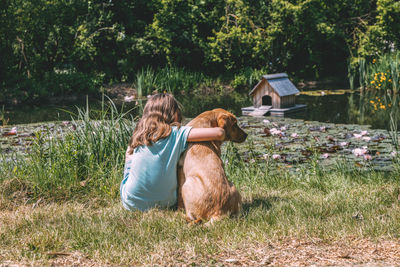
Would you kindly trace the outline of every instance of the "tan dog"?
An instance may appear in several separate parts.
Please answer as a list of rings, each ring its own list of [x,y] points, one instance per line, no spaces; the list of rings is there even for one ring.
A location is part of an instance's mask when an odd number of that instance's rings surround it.
[[[188,221],[199,222],[202,220],[217,220],[226,215],[236,215],[240,212],[241,204],[241,196],[235,187],[227,178],[224,169],[223,163],[220,157],[221,151],[220,152],[221,141],[215,141],[211,142],[203,142],[189,143],[189,147],[179,161],[178,172],[178,208],[185,208],[186,215]],[[245,141],[247,134],[238,126],[236,117],[231,113],[223,109],[215,109],[213,110],[204,112],[192,120],[187,125],[195,128],[220,127],[225,130],[225,140],[229,140],[235,142],[241,142]]]

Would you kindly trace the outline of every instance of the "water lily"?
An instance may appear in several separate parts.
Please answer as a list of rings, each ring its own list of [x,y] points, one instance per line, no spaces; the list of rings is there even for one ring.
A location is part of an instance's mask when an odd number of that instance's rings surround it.
[[[362,137],[362,135],[360,134],[354,133],[353,136],[357,139],[361,139]]]
[[[270,123],[270,121],[266,119],[265,120],[264,118],[263,123],[268,124]]]
[[[283,126],[279,129],[282,131],[286,131],[287,128],[284,126]]]
[[[294,138],[298,137],[298,134],[296,133],[292,133],[291,136],[292,137]]]
[[[281,131],[276,128],[272,128],[271,130],[270,128],[270,133],[273,135],[283,135],[282,131]]]
[[[361,148],[356,148],[352,150],[352,153],[356,156],[361,156],[365,155],[368,151],[369,150],[365,147]]]
[[[125,96],[124,98],[124,102],[132,102],[135,98],[135,96]]]
[[[393,157],[396,157],[397,155],[397,151],[393,151],[389,154]]]
[[[363,136],[367,135],[368,133],[365,129],[363,132],[362,130],[360,134]]]
[[[364,154],[366,155],[363,155],[364,160],[370,161],[372,158],[372,156],[368,154]]]
[[[339,145],[343,147],[347,146],[349,144],[346,142],[340,142]]]
[[[17,133],[17,129],[18,128],[14,127],[9,131],[4,133],[3,136],[7,136],[16,135]]]
[[[273,153],[272,158],[276,160],[281,158],[282,157],[278,154],[274,154]]]
[[[371,137],[365,136],[364,136],[361,138],[365,141],[369,142],[371,139]]]
[[[327,153],[325,153],[321,156],[325,159],[327,159],[329,156],[329,154]]]

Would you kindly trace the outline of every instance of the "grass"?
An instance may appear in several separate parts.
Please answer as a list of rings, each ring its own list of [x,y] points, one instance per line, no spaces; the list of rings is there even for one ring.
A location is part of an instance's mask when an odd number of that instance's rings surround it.
[[[67,133],[37,133],[36,143],[27,158],[0,163],[0,171],[3,175],[0,180],[0,263],[6,261],[44,265],[54,263],[56,254],[79,252],[87,256],[83,260],[112,265],[147,265],[151,264],[172,265],[192,264],[197,265],[218,265],[230,256],[246,253],[268,247],[271,243],[289,239],[313,240],[318,239],[328,242],[357,239],[380,240],[398,240],[400,231],[400,212],[398,166],[391,172],[358,171],[344,162],[329,171],[322,169],[316,159],[310,168],[301,168],[295,173],[282,169],[275,171],[273,162],[266,161],[260,165],[243,161],[239,156],[235,145],[229,144],[225,146],[223,158],[228,176],[241,192],[243,199],[243,210],[239,218],[227,218],[211,226],[191,226],[186,224],[183,212],[174,210],[152,210],[146,213],[125,211],[119,202],[118,189],[122,174],[124,153],[134,121],[118,111],[112,105],[93,115],[89,108],[79,111],[76,119],[71,123],[77,128]],[[257,262],[261,256],[255,252],[247,257]],[[250,153],[252,148],[248,142]]]
[[[239,250],[244,247],[255,245],[267,246],[269,242],[290,238],[304,239],[317,238],[330,241],[348,238],[387,239],[399,239],[400,221],[400,204],[398,200],[398,180],[382,174],[371,173],[362,175],[332,173],[321,178],[311,177],[306,181],[293,177],[261,175],[261,172],[244,180],[239,173],[230,176],[239,187],[244,199],[243,211],[240,217],[235,219],[226,219],[210,227],[202,226],[192,227],[186,224],[182,212],[170,210],[153,210],[146,213],[124,211],[117,199],[99,206],[98,199],[88,199],[83,202],[72,201],[40,204],[34,209],[30,206],[21,206],[10,211],[4,210],[0,220],[1,225],[0,238],[0,258],[18,261],[44,261],[51,260],[50,252],[79,251],[98,262],[126,265],[160,263],[180,264],[179,262],[192,263],[208,263],[229,250]]]
[[[95,111],[90,110],[88,104],[86,109],[79,109],[70,123],[70,131],[61,130],[62,128],[36,132],[35,142],[26,158],[14,157],[12,161],[6,159],[0,160],[0,170],[2,174],[0,181],[10,185],[2,187],[1,192],[6,195],[10,195],[15,186],[21,187],[28,197],[35,200],[42,198],[57,200],[67,200],[79,197],[86,198],[91,195],[114,199],[118,195],[119,189],[120,171],[124,163],[124,152],[126,148],[136,121],[126,113],[120,113],[111,101],[109,105],[103,105],[101,110]]]

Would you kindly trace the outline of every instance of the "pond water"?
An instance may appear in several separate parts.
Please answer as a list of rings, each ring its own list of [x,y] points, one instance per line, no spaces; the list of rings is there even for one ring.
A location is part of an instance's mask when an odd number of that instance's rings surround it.
[[[290,114],[285,117],[296,118],[306,120],[325,122],[346,124],[349,123],[357,123],[351,120],[348,115],[349,105],[348,106],[349,98],[353,96],[353,93],[345,93],[347,94],[337,95],[314,96],[306,95],[300,95],[296,97],[296,102],[300,104],[306,104],[307,108],[306,110]]]
[[[238,155],[240,159],[250,164],[256,163],[267,167],[269,171],[277,170],[284,168],[292,172],[297,172],[315,167],[315,163],[325,168],[333,168],[342,167],[364,170],[388,171],[393,170],[394,164],[398,159],[389,134],[386,130],[378,129],[372,129],[368,126],[364,125],[323,123],[314,121],[305,121],[297,119],[274,117],[249,117],[241,116],[238,123],[249,134],[246,142],[239,144],[225,143],[223,147],[223,154],[229,149],[234,149],[230,155]],[[50,133],[55,133],[59,136],[76,131],[79,126],[79,122],[42,122],[15,126],[15,133],[10,136],[11,126],[0,128],[0,151],[2,156],[0,160],[11,161],[20,157],[26,157],[36,139],[36,133],[42,132],[44,137],[51,137]]]
[[[390,133],[386,130],[388,126],[388,100],[375,95],[363,94],[357,91],[341,90],[307,91],[297,96],[296,103],[307,104],[307,110],[297,113],[290,114],[284,118],[266,116],[261,118],[245,117],[241,116],[241,108],[251,105],[248,95],[235,93],[222,96],[202,96],[184,97],[179,99],[183,106],[184,115],[189,118],[195,116],[205,110],[221,107],[230,110],[238,116],[240,124],[249,134],[248,142],[236,146],[241,157],[246,161],[274,164],[278,167],[287,168],[293,172],[307,166],[311,166],[315,157],[324,166],[335,166],[340,162],[351,162],[358,168],[371,168],[384,171],[392,169],[395,148],[392,144]],[[0,152],[11,155],[15,153],[24,155],[34,140],[34,134],[38,131],[62,131],[71,130],[71,124],[67,122],[61,122],[70,120],[73,113],[77,113],[77,107],[82,109],[86,108],[86,101],[82,100],[62,105],[52,105],[32,106],[24,105],[3,110],[3,115],[8,121],[8,126],[0,127]],[[119,110],[126,111],[131,110],[132,115],[138,115],[140,108],[135,102],[117,106]],[[96,116],[96,110],[101,110],[102,106],[100,100],[91,100],[89,106]],[[14,124],[24,124],[15,127],[18,133],[13,135],[8,135]]]
[[[308,105],[305,111],[289,114],[285,117],[313,121],[341,124],[350,124],[371,125],[372,128],[379,129],[387,129],[388,121],[388,113],[384,110],[374,110],[373,105],[370,104],[371,99],[377,100],[375,96],[366,96],[357,91],[343,90],[321,90],[317,91],[306,91],[296,97],[296,103]],[[77,107],[82,109],[86,107],[86,100],[82,99],[73,103],[57,104],[25,105],[3,107],[4,111],[0,108],[0,120],[3,115],[8,125],[31,123],[40,122],[70,120],[72,115],[77,113]],[[222,96],[201,96],[187,97],[183,96],[178,99],[184,107],[183,113],[187,117],[193,117],[205,110],[221,107],[231,111],[236,115],[240,116],[242,107],[250,106],[251,102],[247,93],[235,93]],[[134,102],[117,105],[118,110],[126,111],[130,109],[133,116],[138,115],[140,107]],[[101,110],[101,101],[92,99],[89,103],[90,110]]]

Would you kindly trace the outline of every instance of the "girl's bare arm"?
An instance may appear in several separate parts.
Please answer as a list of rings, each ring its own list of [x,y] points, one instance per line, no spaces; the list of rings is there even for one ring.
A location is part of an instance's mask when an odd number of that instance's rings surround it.
[[[211,141],[223,141],[225,138],[225,133],[224,129],[217,127],[213,127],[215,128],[192,128],[189,133],[187,141],[190,142]]]

